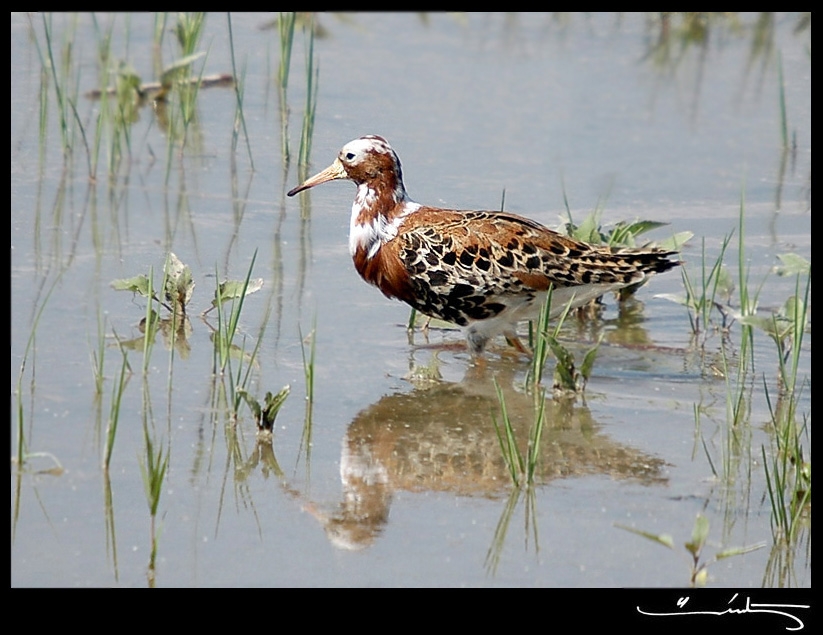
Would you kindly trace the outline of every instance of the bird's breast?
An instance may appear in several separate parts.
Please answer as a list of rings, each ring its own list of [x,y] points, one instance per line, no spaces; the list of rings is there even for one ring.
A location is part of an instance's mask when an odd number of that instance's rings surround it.
[[[358,245],[352,256],[353,262],[357,271],[365,281],[377,287],[389,298],[396,298],[414,306],[414,291],[408,272],[393,247],[392,241],[385,244],[378,243],[376,249]]]

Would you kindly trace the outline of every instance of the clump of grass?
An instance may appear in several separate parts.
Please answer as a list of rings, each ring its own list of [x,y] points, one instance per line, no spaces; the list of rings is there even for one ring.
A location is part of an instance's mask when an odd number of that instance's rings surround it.
[[[139,110],[145,105],[147,95],[142,89],[140,77],[133,67],[124,60],[116,60],[110,51],[115,18],[110,19],[108,28],[104,31],[99,28],[95,15],[92,21],[97,35],[99,90],[87,92],[87,97],[96,98],[100,100],[90,161],[90,177],[96,180],[102,143],[106,139],[108,179],[110,183],[114,183],[124,163],[123,159],[131,153],[131,127],[139,118]],[[109,88],[110,81],[114,87]]]
[[[540,384],[550,348],[550,339],[549,326],[553,294],[553,285],[550,285],[543,305],[535,323],[530,323],[530,343],[532,350],[532,358],[525,385],[535,387]],[[568,314],[568,306],[564,313],[563,318]]]
[[[298,452],[298,460],[305,446],[306,466],[310,466],[310,457],[312,442],[313,418],[314,387],[315,367],[316,337],[316,318],[312,328],[312,330],[306,339],[302,335],[302,331],[300,331],[301,350],[303,362],[306,391],[305,402],[306,403],[303,428],[300,445]],[[309,340],[309,351],[307,356],[306,349],[306,341]]]
[[[809,323],[808,304],[810,296],[811,270],[808,261],[794,254],[780,256],[781,265],[775,269],[779,275],[796,275],[795,292],[778,310],[765,316],[757,313],[757,299],[765,279],[753,295],[749,289],[749,271],[746,259],[744,224],[744,202],[741,194],[738,234],[738,311],[732,312],[728,307],[733,286],[724,271],[723,260],[731,235],[725,237],[718,258],[707,274],[704,244],[701,287],[696,289],[684,269],[684,278],[687,294],[684,304],[689,306],[692,329],[695,334],[707,332],[713,310],[717,309],[723,318],[724,335],[728,332],[727,317],[732,315],[739,321],[741,328],[741,342],[737,360],[736,380],[732,381],[725,345],[722,349],[722,367],[719,371],[726,381],[726,422],[722,476],[728,483],[733,477],[731,458],[741,451],[750,451],[744,465],[752,465],[749,428],[744,426],[751,415],[747,394],[750,390],[748,376],[754,366],[754,329],[767,334],[774,344],[777,355],[778,399],[774,402],[764,375],[763,391],[769,410],[774,433],[773,442],[774,448],[770,456],[765,445],[760,447],[768,497],[771,507],[771,527],[775,544],[790,545],[794,543],[811,502],[811,465],[809,453],[805,450],[809,433],[807,414],[798,417],[797,408],[806,380],[798,381],[798,373],[802,340]],[[704,441],[703,445],[713,473],[717,476],[718,472]],[[695,406],[695,419],[699,427],[699,409]],[[725,305],[717,301],[719,295],[725,295]],[[801,283],[803,276],[807,276],[805,289]]]
[[[281,125],[281,152],[284,165],[288,164],[290,160],[290,153],[288,129],[289,112],[287,98],[287,92],[294,35],[296,14],[292,12],[280,12],[278,22],[280,50],[280,59],[278,69],[278,94],[280,107]]]
[[[18,468],[22,469],[28,455],[25,436],[23,397],[23,379],[25,375],[27,363],[34,350],[37,329],[44,310],[48,303],[51,295],[61,279],[66,269],[59,273],[48,290],[43,301],[35,314],[32,325],[23,355],[16,385],[17,413],[17,438],[15,456]]]
[[[556,359],[556,363],[553,378],[553,391],[556,396],[572,395],[583,392],[591,374],[600,343],[599,341],[585,353],[584,357],[579,369],[576,368],[574,357],[571,352],[558,341],[556,337],[552,337],[549,342]]]
[[[155,16],[154,38],[155,50],[155,74],[160,81],[144,83],[126,59],[117,61],[110,55],[111,27],[103,33],[93,18],[98,40],[101,87],[86,94],[93,99],[101,99],[93,150],[89,151],[90,175],[95,176],[102,137],[109,136],[109,177],[112,182],[119,173],[124,157],[131,153],[130,127],[138,118],[139,109],[151,102],[155,116],[166,133],[167,145],[167,160],[166,181],[170,180],[173,152],[178,145],[183,147],[200,138],[190,134],[191,124],[196,121],[196,104],[201,87],[234,84],[236,89],[235,75],[221,74],[207,77],[203,76],[205,61],[198,71],[193,71],[194,63],[205,56],[205,52],[196,52],[203,32],[206,16],[202,13],[178,13],[171,29],[181,53],[180,57],[167,66],[162,68],[159,56],[169,17],[163,12]],[[176,108],[168,108],[172,93],[177,97]],[[80,131],[87,149],[89,145],[82,127]],[[238,91],[238,98],[242,103],[242,94]]]
[[[306,98],[298,157],[298,167],[302,167],[305,172],[308,168],[310,160],[318,93],[319,71],[319,65],[315,62],[314,53],[314,42],[315,36],[314,21],[313,16],[311,20],[304,28],[308,33],[308,38],[306,56]],[[307,174],[303,174],[300,180],[305,180]]]
[[[290,387],[287,385],[274,395],[269,390],[266,394],[262,405],[244,389],[237,390],[251,409],[255,419],[257,426],[259,432],[272,432],[276,418],[290,391]]]
[[[155,51],[161,51],[166,34],[169,17],[168,12],[161,12],[154,12],[153,46]]]
[[[236,105],[235,124],[233,128],[232,141],[232,151],[235,151],[237,143],[238,130],[242,127],[246,144],[251,170],[254,171],[254,163],[252,155],[250,141],[245,119],[243,105],[245,78],[245,65],[242,76],[238,74],[236,65],[233,32],[231,20],[231,13],[228,11],[227,16],[229,39],[232,63],[232,73],[235,78],[234,86],[236,99]]]
[[[564,191],[564,200],[568,220],[560,226],[559,231],[572,238],[595,245],[605,245],[615,248],[657,247],[665,250],[678,251],[693,237],[693,232],[687,231],[679,232],[664,240],[639,242],[638,237],[651,231],[669,225],[664,222],[638,219],[633,221],[622,220],[615,224],[611,229],[607,230],[601,224],[603,205],[599,200],[597,206],[583,220],[580,225],[576,225],[573,221],[568,201]]]
[[[170,160],[173,148],[190,146],[194,140],[199,143],[199,137],[191,135],[192,125],[197,119],[197,101],[200,89],[204,84],[205,59],[198,72],[193,71],[194,62],[205,57],[204,51],[182,57],[164,69],[160,79],[161,88],[152,96],[155,111],[162,121],[167,131],[167,151]],[[168,108],[167,102],[173,90],[176,97],[176,108]],[[168,182],[171,165],[169,160],[166,172],[166,181]]]
[[[124,159],[131,151],[131,125],[138,119],[138,113],[144,102],[145,96],[141,90],[140,78],[132,67],[124,62],[120,62],[115,68],[102,74],[102,81],[108,83],[110,74],[113,78],[114,86],[113,92],[106,90],[104,85],[100,93],[100,107],[97,119],[93,157],[93,168],[96,173],[103,137],[108,136],[107,151],[107,165],[109,182],[113,183],[120,171]]]
[[[310,14],[308,20],[303,22],[303,29],[306,39],[306,97],[302,121],[300,142],[298,152],[298,176],[301,181],[308,177],[308,173],[317,103],[319,75],[319,66],[315,60],[314,51],[315,27],[314,16]],[[291,59],[294,42],[294,34],[297,21],[297,14],[293,12],[281,12],[277,20],[279,36],[280,57],[277,76],[277,81],[281,123],[281,153],[284,166],[289,164],[291,157],[288,128],[290,110],[288,106],[287,94],[290,74]],[[303,210],[304,215],[308,207]]]
[[[796,430],[794,425],[784,425],[776,435],[777,450],[771,458],[767,457],[765,445],[760,447],[767,484],[768,495],[771,507],[771,526],[774,543],[792,544],[795,540],[803,517],[810,513],[811,503],[811,459],[804,456],[801,438],[804,433],[808,435],[808,419],[804,414],[802,426]]]
[[[495,386],[501,413],[501,424],[492,412],[493,423],[505,464],[516,487],[533,486],[544,420],[546,392],[540,385],[550,349],[556,357],[553,387],[556,396],[575,394],[583,390],[591,372],[599,343],[587,352],[579,372],[575,367],[574,356],[556,339],[573,302],[573,297],[560,315],[554,329],[550,330],[553,287],[550,286],[536,323],[530,324],[530,343],[533,352],[530,366],[526,376],[526,388],[533,393],[535,406],[534,418],[530,428],[526,453],[521,452],[517,444],[512,424],[508,414],[503,393],[495,380]]]
[[[808,302],[810,291],[810,276],[807,280],[804,296],[800,297],[800,276],[797,276],[796,293],[789,297],[777,311],[766,317],[752,314],[740,319],[743,324],[760,329],[770,337],[775,345],[778,358],[778,373],[781,389],[792,395],[796,385],[801,346],[804,334],[808,326]]]
[[[746,554],[764,547],[766,543],[760,543],[746,547],[733,547],[720,550],[709,560],[701,560],[708,538],[710,528],[708,519],[701,514],[697,514],[692,530],[691,539],[683,544],[686,550],[690,573],[689,578],[689,586],[694,587],[704,587],[708,581],[708,567],[715,562],[729,557]],[[674,551],[675,545],[672,536],[668,534],[656,534],[620,524],[615,522],[616,527],[626,530],[658,543]]]
[[[34,367],[34,354],[37,329],[44,310],[48,303],[51,295],[67,269],[64,268],[55,278],[47,292],[43,301],[35,313],[32,325],[23,355],[18,376],[15,393],[15,398],[17,403],[16,432],[16,441],[11,462],[17,465],[17,472],[14,487],[14,496],[11,534],[13,543],[16,533],[16,525],[20,517],[21,503],[21,491],[23,471],[30,459],[37,457],[46,457],[52,459],[54,466],[49,470],[44,470],[40,473],[60,474],[63,470],[61,463],[53,454],[46,452],[30,452],[27,446],[25,428],[25,417],[23,401],[23,380],[26,374],[26,368],[29,363]],[[34,386],[34,371],[32,371],[31,380],[31,390],[33,396]]]
[[[262,285],[262,280],[252,282],[251,275],[257,253],[255,249],[245,280],[241,283],[236,281],[230,281],[217,285],[211,308],[217,308],[217,314],[218,326],[215,333],[215,372],[221,374],[225,371],[232,353],[235,349],[234,342],[244,304],[245,297],[251,292],[250,288],[257,291]],[[227,316],[223,309],[223,304],[231,299],[231,309]]]
[[[639,237],[647,232],[666,226],[667,223],[648,220],[620,221],[608,230],[604,229],[601,223],[603,203],[599,200],[594,210],[585,217],[579,226],[574,223],[565,190],[563,194],[568,219],[558,228],[559,232],[577,240],[596,245],[604,245],[613,249],[636,248],[657,248],[678,253],[693,236],[693,232],[687,231],[680,232],[660,241],[650,241],[640,242]],[[616,293],[618,302],[624,302],[647,283],[647,278],[640,282],[620,289]],[[561,376],[560,380],[564,390],[572,390],[573,384]],[[591,306],[598,300],[593,300]]]
[[[157,533],[156,526],[156,518],[163,485],[168,470],[170,449],[167,445],[164,449],[162,442],[155,447],[155,442],[149,431],[148,425],[144,425],[144,456],[140,462],[140,469],[143,480],[145,493],[151,517],[151,547],[148,574],[150,586],[154,586],[156,578]]]
[[[99,398],[103,393],[103,383],[105,379],[103,372],[106,359],[106,340],[105,331],[103,327],[103,320],[98,311],[97,316],[97,350],[92,350],[90,355],[92,374],[94,378],[94,392]]]
[[[527,550],[531,536],[536,551],[539,552],[539,547],[536,504],[536,494],[534,488],[526,488],[514,487],[510,493],[496,526],[492,542],[487,552],[484,565],[489,575],[495,575],[499,564],[511,520],[522,496],[525,496],[525,523],[526,529],[525,540]]]
[[[58,67],[55,61],[53,50],[52,35],[51,13],[44,12],[41,14],[42,20],[48,60],[47,66],[51,69],[58,109],[60,128],[63,145],[64,155],[69,156],[72,146],[69,133],[69,128],[68,103],[63,84],[58,76]],[[41,61],[44,60],[41,53]]]
[[[246,296],[262,288],[263,280],[251,278],[257,251],[255,251],[248,269],[246,277],[243,281],[235,281],[231,280],[218,284],[215,289],[215,296],[209,309],[202,314],[205,315],[213,309],[217,309],[217,326],[212,333],[214,348],[214,374],[229,379],[228,399],[231,403],[232,416],[236,417],[253,369],[262,340],[258,338],[257,342],[250,353],[245,350],[245,337],[242,346],[235,345],[235,340]],[[226,314],[223,305],[231,300],[230,312]],[[239,360],[234,374],[231,364],[233,359]]]
[[[180,47],[183,56],[192,55],[195,51],[202,36],[206,18],[206,13],[202,12],[180,12],[177,17],[177,21],[173,29],[174,34]]]
[[[569,312],[573,299],[569,303],[559,317],[553,331],[549,328],[552,300],[552,287],[550,287],[536,323],[530,325],[530,342],[533,352],[532,359],[526,379],[526,385],[535,388],[540,384],[550,349],[556,360],[553,379],[553,390],[556,396],[575,394],[583,391],[590,376],[600,341],[586,353],[578,371],[573,354],[559,342],[558,335]]]
[[[125,350],[121,347],[122,360],[120,369],[116,383],[113,387],[110,412],[105,435],[105,439],[102,462],[102,466],[105,471],[109,471],[118,425],[121,408],[122,398],[128,379],[131,374],[131,370]]]
[[[788,150],[790,146],[789,139],[787,113],[785,95],[785,85],[783,75],[782,53],[778,52],[777,57],[778,82],[779,94],[780,118],[780,129],[783,149]]]
[[[95,29],[99,38],[100,88],[86,93],[88,98],[101,100],[97,118],[95,139],[89,162],[92,179],[96,173],[99,153],[103,136],[108,136],[108,160],[109,178],[112,182],[119,173],[123,158],[131,153],[130,128],[139,118],[139,111],[147,104],[152,103],[155,116],[166,133],[169,159],[166,176],[168,182],[172,152],[177,142],[187,142],[189,126],[195,119],[196,111],[195,107],[200,88],[204,86],[223,86],[233,82],[234,77],[229,75],[202,77],[202,67],[196,77],[191,71],[195,61],[205,56],[205,52],[194,52],[202,31],[203,16],[198,14],[179,14],[174,30],[183,55],[163,69],[158,59],[155,64],[159,81],[144,83],[139,75],[126,60],[115,60],[110,52],[111,28],[102,34],[94,18]],[[155,14],[155,50],[160,52],[167,19],[166,14]],[[178,108],[170,110],[167,105],[168,97],[176,89]],[[80,131],[88,152],[89,144],[82,126]]]
[[[485,565],[492,575],[496,572],[510,520],[522,495],[526,496],[525,514],[526,518],[526,542],[528,546],[529,535],[533,535],[535,547],[539,551],[538,539],[535,488],[536,477],[540,454],[540,448],[545,419],[545,389],[536,385],[533,392],[534,414],[529,430],[525,454],[519,447],[507,408],[503,392],[495,378],[494,384],[500,409],[501,420],[499,424],[496,414],[492,411],[492,421],[498,440],[505,465],[514,486],[495,530],[494,539],[487,554]]]
[[[155,341],[155,335],[160,325],[159,313],[154,310],[154,298],[150,295],[146,304],[145,315],[141,323],[143,334],[142,343],[143,375],[147,376],[150,366],[150,361]],[[169,269],[171,263],[171,258],[167,258],[162,287],[164,288],[166,300],[172,302],[173,312],[173,319],[179,317],[185,321],[185,305],[175,305],[174,301],[179,302],[183,299],[172,294],[174,283],[174,274]],[[153,287],[153,268],[149,269],[149,287]]]
[[[726,411],[725,424],[722,428],[721,455],[718,465],[713,461],[709,447],[701,434],[700,439],[711,470],[715,478],[722,478],[725,483],[732,483],[735,476],[735,468],[741,465],[741,454],[743,458],[742,465],[749,466],[754,462],[751,456],[751,427],[746,425],[751,414],[751,388],[747,379],[748,371],[743,363],[736,364],[736,376],[730,366],[725,345],[721,349],[721,362],[718,369],[724,380],[726,393],[725,406]],[[697,434],[700,428],[700,409],[695,403],[694,412]]]
[[[104,512],[106,535],[107,553],[111,555],[114,572],[115,581],[119,581],[119,574],[115,522],[115,518],[110,473],[104,470],[103,475],[104,503]]]
[[[501,412],[501,423],[497,422],[497,418],[492,412],[492,419],[506,466],[514,484],[517,488],[525,486],[529,487],[533,486],[539,455],[539,448],[543,430],[545,409],[545,395],[543,390],[535,391],[535,410],[533,423],[530,427],[527,448],[525,454],[521,451],[517,443],[513,427],[507,411],[505,400],[502,390],[495,379],[494,383]]]
[[[159,99],[170,89],[176,81],[180,97],[179,102],[185,131],[195,118],[197,98],[202,81],[203,65],[196,81],[192,81],[192,63],[205,55],[205,53],[196,51],[204,29],[206,14],[201,12],[179,12],[173,31],[181,51],[181,58],[165,69],[161,77],[162,93],[154,98]]]
[[[803,437],[808,435],[808,420],[806,414],[802,414],[803,424],[798,424],[797,407],[805,381],[798,384],[798,373],[802,341],[809,322],[808,310],[811,284],[811,270],[809,262],[793,253],[780,257],[781,264],[775,271],[780,275],[796,275],[795,291],[777,311],[765,316],[756,314],[756,302],[748,296],[747,278],[744,274],[743,207],[741,198],[740,229],[740,322],[743,330],[742,335],[741,359],[754,361],[753,352],[749,357],[744,352],[748,349],[753,351],[753,330],[758,329],[766,333],[774,344],[777,355],[777,367],[778,389],[777,402],[773,403],[765,377],[763,379],[764,391],[774,431],[774,450],[771,458],[767,458],[766,447],[761,445],[761,451],[771,512],[771,528],[775,543],[792,544],[797,535],[801,520],[808,511],[811,501],[811,461],[804,451]],[[805,288],[800,281],[806,276]]]
[[[797,405],[805,382],[798,385],[798,368],[802,341],[808,322],[808,304],[811,282],[809,273],[802,299],[800,295],[800,276],[797,277],[795,293],[772,319],[771,324],[758,322],[775,342],[778,358],[780,387],[777,404],[773,405],[764,377],[764,387],[774,430],[775,450],[771,459],[767,459],[765,446],[761,448],[769,498],[772,509],[771,522],[773,536],[776,542],[792,543],[796,537],[801,518],[809,511],[811,503],[811,459],[804,451],[803,438],[809,435],[808,417],[804,412],[802,424],[798,425]]]
[[[686,266],[681,268],[681,274],[686,294],[659,294],[658,297],[673,301],[686,307],[689,317],[691,332],[696,337],[703,333],[705,343],[708,332],[712,310],[718,311],[722,317],[722,323],[721,328],[725,330],[728,325],[728,312],[725,306],[717,300],[719,296],[728,296],[733,289],[733,285],[723,262],[725,252],[731,238],[731,234],[725,236],[721,245],[720,253],[707,273],[705,238],[702,242],[699,286],[693,282]]]
[[[80,67],[77,67],[77,77],[71,78],[73,59],[73,52],[75,48],[74,37],[78,21],[77,15],[68,19],[71,26],[65,31],[60,64],[55,60],[52,24],[52,14],[43,13],[42,18],[45,47],[45,55],[36,36],[34,41],[41,64],[40,119],[40,154],[41,164],[45,157],[49,94],[47,77],[51,76],[55,94],[55,100],[57,105],[64,160],[68,161],[73,157],[78,130],[86,151],[86,157],[90,181],[95,179],[95,166],[84,126],[76,107]],[[30,16],[30,23],[33,34],[35,30]]]
[[[745,374],[749,367],[754,367],[754,345],[752,328],[745,322],[745,318],[756,311],[757,301],[759,290],[752,296],[749,290],[749,266],[745,258],[745,217],[744,188],[741,189],[738,225],[738,296],[739,314],[741,318],[741,348],[739,356],[740,362],[740,375]],[[765,277],[761,286],[765,281]]]
[[[731,308],[731,296],[735,288],[723,261],[733,232],[724,237],[719,255],[708,274],[706,270],[705,239],[703,246],[700,288],[696,288],[685,269],[682,273],[686,288],[686,296],[660,296],[677,301],[688,308],[693,337],[702,336],[701,348],[706,343],[714,309],[722,316],[723,343],[720,351],[721,361],[711,365],[711,372],[722,377],[726,386],[726,423],[723,436],[721,469],[723,479],[729,483],[734,477],[735,458],[742,451],[750,453],[750,429],[745,425],[750,415],[750,400],[747,400],[750,359],[753,364],[753,342],[750,328],[742,319],[741,347],[737,357],[736,378],[731,367],[726,344],[733,315],[745,316],[754,310],[756,296],[750,296],[748,285],[748,269],[745,257],[743,196],[741,191],[738,233],[738,268],[739,282],[738,291],[739,311],[733,312]],[[718,470],[705,441],[701,435],[702,444],[713,474],[718,478]],[[698,430],[700,426],[700,409],[695,405],[695,420]],[[723,302],[718,301],[718,296],[722,296]]]
[[[319,75],[319,66],[315,63],[314,52],[314,40],[315,34],[314,19],[313,14],[304,26],[304,33],[308,32],[306,43],[306,97],[302,123],[300,143],[298,151],[298,180],[302,182],[308,178],[318,91]],[[304,222],[301,232],[307,232],[306,222],[311,216],[310,197],[303,197],[300,202],[301,218]],[[301,233],[301,244],[304,244],[305,234]]]

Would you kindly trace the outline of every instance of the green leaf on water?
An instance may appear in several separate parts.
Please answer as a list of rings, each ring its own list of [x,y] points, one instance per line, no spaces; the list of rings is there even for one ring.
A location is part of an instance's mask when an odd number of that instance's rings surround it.
[[[693,556],[697,557],[705,544],[708,537],[709,529],[709,522],[707,518],[701,514],[698,514],[693,527],[691,540],[684,545]]]
[[[803,319],[808,317],[808,313],[804,301],[796,296],[792,295],[787,300],[778,312],[778,317],[786,320],[791,323],[798,322]],[[805,328],[805,323],[801,325]]]
[[[681,251],[682,247],[694,236],[694,233],[690,231],[683,231],[660,241],[655,241],[655,246],[662,249],[670,251]]]
[[[246,288],[245,280],[228,280],[219,284],[219,298],[224,303],[227,301],[239,298],[244,296],[244,286],[245,288],[245,296],[258,291],[262,288],[264,282],[262,278],[250,279]],[[214,298],[212,301],[212,307],[217,306],[218,302],[218,292],[216,289]]]
[[[765,541],[754,545],[743,547],[730,547],[720,551],[715,554],[715,559],[718,560],[734,556],[741,555],[766,547]]]
[[[787,276],[800,274],[809,276],[811,267],[810,261],[794,253],[780,254],[778,256],[782,264],[775,267],[775,273],[780,276]]]
[[[144,275],[139,275],[131,278],[113,280],[110,284],[116,290],[124,290],[139,294],[146,297],[152,297],[154,293],[150,286],[150,281],[148,277]]]
[[[636,534],[656,542],[671,549],[674,549],[674,541],[672,536],[668,534],[655,534],[635,528],[616,523],[615,524],[617,527]]]
[[[745,316],[741,316],[740,319],[741,324],[754,327],[759,329],[770,335],[775,335],[780,329],[775,329],[776,323],[774,316],[767,317],[755,315],[749,315]]]
[[[800,327],[805,330],[808,320],[808,313],[804,302],[792,294],[777,312],[767,316],[750,315],[741,317],[740,322],[745,325],[752,326],[761,330],[773,338],[782,341],[794,332],[795,321],[804,320]]]

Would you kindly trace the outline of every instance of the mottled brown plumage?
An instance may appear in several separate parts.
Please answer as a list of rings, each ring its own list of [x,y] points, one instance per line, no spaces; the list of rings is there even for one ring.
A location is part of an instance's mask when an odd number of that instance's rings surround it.
[[[350,250],[357,272],[368,282],[378,287],[387,297],[398,298],[424,314],[465,326],[470,350],[479,355],[490,338],[501,333],[518,346],[516,328],[518,321],[536,318],[551,284],[553,288],[552,315],[559,315],[570,301],[574,308],[605,293],[641,282],[649,275],[666,271],[680,263],[669,258],[677,253],[660,249],[615,249],[578,242],[527,218],[504,212],[447,210],[413,203],[405,191],[399,158],[385,139],[371,134],[344,145],[333,164],[289,192],[289,196],[330,180],[349,179],[358,187],[352,210],[349,241]]]

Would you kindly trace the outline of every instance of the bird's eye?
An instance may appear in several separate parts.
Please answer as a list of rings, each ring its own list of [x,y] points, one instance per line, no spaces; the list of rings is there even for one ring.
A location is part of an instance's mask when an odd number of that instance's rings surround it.
[[[346,159],[350,161],[354,159],[355,157],[355,153],[351,152],[348,152],[345,156]]]

